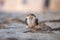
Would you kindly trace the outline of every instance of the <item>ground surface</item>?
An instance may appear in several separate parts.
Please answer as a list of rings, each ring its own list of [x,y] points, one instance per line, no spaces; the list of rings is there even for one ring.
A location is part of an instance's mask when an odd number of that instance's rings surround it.
[[[58,31],[53,31],[53,33],[41,33],[43,32],[37,33],[22,33],[27,30],[29,30],[25,28],[26,25],[21,23],[15,22],[16,23],[11,22],[10,24],[6,25],[7,29],[0,29],[0,40],[60,40],[60,32]],[[39,22],[45,20],[56,19],[60,19],[60,13],[48,13],[44,14],[35,14],[39,20]],[[21,13],[20,15],[19,13],[15,14],[15,13],[12,14],[10,13],[11,14],[7,13],[3,14],[5,13],[0,13],[0,22],[3,22],[4,17],[5,18],[9,17],[10,18],[19,18],[23,20],[24,20],[27,14]],[[60,27],[60,23],[59,22],[51,23],[47,22],[46,24],[52,27],[53,28]],[[1,19],[2,17],[3,19]]]

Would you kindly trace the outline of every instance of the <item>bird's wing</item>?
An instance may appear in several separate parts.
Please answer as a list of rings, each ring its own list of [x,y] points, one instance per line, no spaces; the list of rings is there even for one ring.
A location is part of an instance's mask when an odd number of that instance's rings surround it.
[[[27,21],[27,17],[25,20],[26,25],[28,25]]]
[[[38,18],[36,18],[35,21],[36,25],[38,25]]]

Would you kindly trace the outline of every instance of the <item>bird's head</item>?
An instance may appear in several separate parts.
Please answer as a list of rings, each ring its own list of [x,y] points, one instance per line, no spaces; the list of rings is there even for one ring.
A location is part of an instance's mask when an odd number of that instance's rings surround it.
[[[34,14],[29,14],[26,16],[32,19],[36,17]]]

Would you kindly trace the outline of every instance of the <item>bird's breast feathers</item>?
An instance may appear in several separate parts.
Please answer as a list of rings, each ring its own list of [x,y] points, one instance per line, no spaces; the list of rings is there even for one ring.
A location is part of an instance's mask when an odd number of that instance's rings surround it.
[[[31,19],[28,18],[27,21],[28,25],[33,26],[31,25],[35,25],[35,18]]]

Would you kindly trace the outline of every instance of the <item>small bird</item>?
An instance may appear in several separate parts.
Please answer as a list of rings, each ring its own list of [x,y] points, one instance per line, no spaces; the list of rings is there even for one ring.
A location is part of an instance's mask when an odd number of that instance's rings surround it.
[[[59,22],[60,20],[51,20],[43,21],[39,23],[38,22],[38,18],[33,14],[28,14],[26,18],[25,17],[26,28],[33,29],[31,30],[26,31],[23,33],[32,32],[34,33],[35,32],[45,31],[51,33],[49,32],[56,31],[60,31],[60,27],[58,28],[52,28],[44,23],[47,22]]]
[[[38,18],[35,18],[37,17],[33,14],[28,14],[26,18],[25,17],[26,28],[28,28],[33,29],[33,28],[38,26]]]

